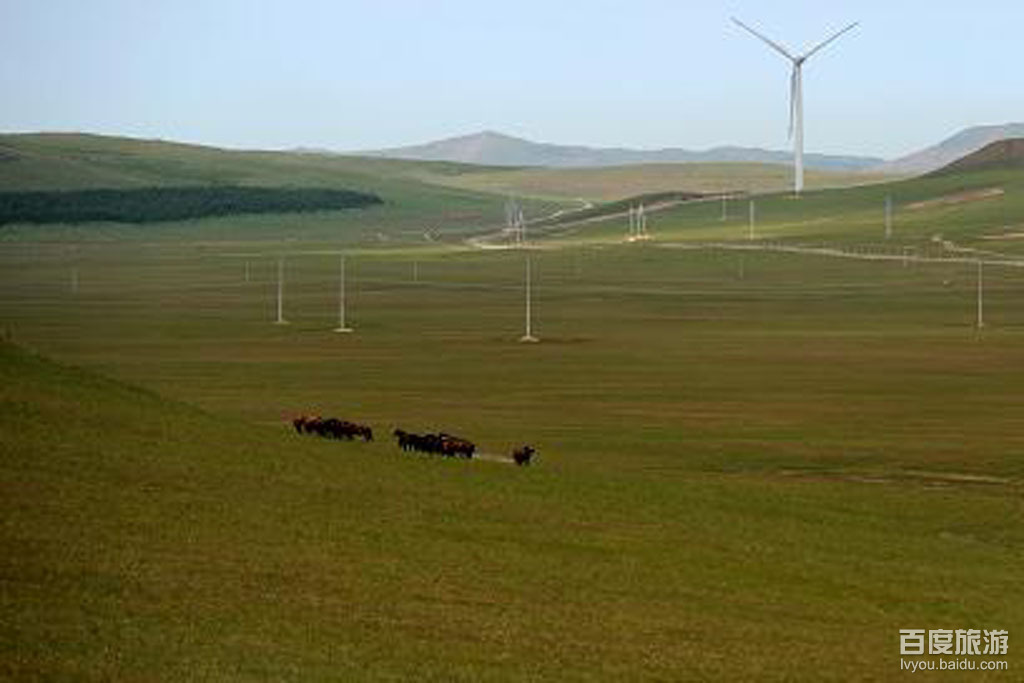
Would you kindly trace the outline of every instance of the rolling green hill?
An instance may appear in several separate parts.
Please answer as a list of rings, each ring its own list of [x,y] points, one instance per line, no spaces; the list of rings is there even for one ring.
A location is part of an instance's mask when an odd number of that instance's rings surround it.
[[[944,175],[981,169],[1006,168],[1024,168],[1024,138],[1008,138],[993,142],[974,152],[954,161],[940,169],[931,173],[934,175]]]
[[[931,176],[859,187],[809,191],[797,199],[787,192],[754,196],[756,240],[784,240],[795,243],[863,245],[893,249],[909,247],[932,253],[950,252],[950,247],[964,247],[1020,253],[1022,242],[1018,237],[1024,228],[1024,170],[1018,166],[985,164]],[[729,199],[725,207],[719,199],[685,203],[649,215],[649,228],[657,240],[678,241],[745,241],[750,235],[750,198]],[[603,222],[571,227],[569,240],[594,239],[621,239],[626,233],[625,217],[617,215]],[[892,237],[885,239],[885,205],[887,196],[892,200]]]
[[[666,192],[693,192],[702,193],[782,191],[792,186],[792,169],[787,165],[743,163],[687,163],[683,164],[644,164],[596,168],[572,169],[531,168],[508,170],[489,170],[484,173],[466,173],[436,178],[432,181],[462,188],[532,197],[544,197],[562,199],[581,199],[593,202],[617,201],[636,195]],[[805,179],[809,188],[839,187],[874,183],[885,180],[886,176],[861,172],[809,171]]]
[[[789,167],[765,164],[655,164],[589,169],[557,169],[490,167],[444,162],[408,161],[309,153],[237,151],[159,141],[70,134],[0,135],[0,191],[52,191],[234,185],[279,188],[326,188],[379,194],[385,206],[352,217],[340,213],[284,219],[293,238],[383,243],[394,239],[405,243],[456,237],[501,226],[506,195],[520,196],[531,221],[560,209],[580,208],[579,199],[589,202],[619,201],[639,195],[677,192],[760,192],[784,190],[791,183]],[[160,234],[169,238],[265,240],[282,231],[281,218],[247,217],[230,224],[220,221],[165,226]],[[84,239],[98,235],[113,239],[139,235],[125,227],[104,226],[102,230],[4,230],[8,238]],[[808,187],[830,187],[880,181],[881,177],[857,173],[817,172],[808,173]],[[152,239],[153,231],[140,234]]]
[[[234,185],[336,187],[360,190],[370,188],[360,185],[369,182],[401,181],[426,177],[486,171],[486,167],[477,167],[445,162],[413,162],[332,155],[261,151],[241,151],[163,141],[81,134],[41,133],[0,135],[0,190],[55,190],[225,184]]]
[[[0,192],[231,186],[274,188],[314,188],[363,192],[381,197],[383,206],[353,215],[344,211],[305,216],[269,215],[181,222],[162,225],[159,230],[135,230],[124,225],[98,224],[80,229],[57,226],[46,228],[6,227],[0,233],[5,239],[166,239],[275,240],[281,237],[384,244],[392,241],[411,242],[458,237],[462,234],[501,225],[505,198],[479,191],[445,187],[429,181],[464,173],[485,174],[488,169],[443,162],[411,162],[299,153],[237,151],[158,141],[75,134],[32,134],[28,135],[0,135]],[[552,202],[532,202],[527,205],[532,212],[554,211]]]

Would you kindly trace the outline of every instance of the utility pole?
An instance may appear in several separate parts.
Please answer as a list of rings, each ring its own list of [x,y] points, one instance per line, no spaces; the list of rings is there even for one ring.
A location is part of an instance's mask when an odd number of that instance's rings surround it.
[[[755,204],[754,199],[751,199],[749,203],[749,228],[748,239],[752,241],[754,240],[755,232]]]
[[[892,199],[891,195],[887,195],[885,199],[885,237],[887,240],[891,238],[892,234]]]
[[[346,309],[345,286],[345,258],[343,254],[339,258],[339,322],[338,326],[334,331],[340,333],[348,333],[354,331],[346,325]]]
[[[525,334],[520,338],[520,342],[537,342],[540,340],[532,335],[532,302],[531,279],[531,263],[528,255],[526,261],[525,284]]]
[[[287,321],[283,317],[284,274],[284,257],[279,257],[278,262],[277,298],[277,318],[274,324],[287,324]]]
[[[977,315],[976,326],[979,330],[984,327],[984,319],[983,282],[983,262],[980,258],[977,262]]]

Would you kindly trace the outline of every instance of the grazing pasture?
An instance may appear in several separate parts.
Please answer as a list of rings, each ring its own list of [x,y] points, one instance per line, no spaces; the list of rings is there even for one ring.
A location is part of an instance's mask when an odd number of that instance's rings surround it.
[[[532,249],[535,344],[517,344],[523,330],[523,250],[360,246],[334,240],[9,242],[0,245],[0,327],[15,342],[0,344],[3,546],[4,675],[8,678],[362,680],[882,680],[900,676],[899,629],[1006,629],[1009,672],[974,672],[971,680],[1013,680],[1024,666],[1015,639],[1024,629],[1020,568],[1024,562],[1024,416],[1020,400],[1024,347],[1024,269],[1009,265],[985,267],[985,327],[976,330],[977,271],[970,259],[988,235],[1022,220],[1013,178],[1003,175],[1004,195],[968,204],[931,206],[898,218],[897,248],[933,249],[936,261],[873,261],[801,253],[697,247],[703,242],[742,241],[740,220],[717,222],[716,203],[680,205],[651,220],[652,242],[623,245],[624,220],[573,227]],[[864,248],[880,233],[881,187],[763,199],[763,239]],[[531,468],[405,455],[391,437],[396,429],[469,435],[481,453],[510,453],[528,443],[542,456]],[[343,443],[297,435],[288,422],[299,412],[356,417],[379,437]],[[935,178],[905,186],[899,203],[953,194],[955,182]],[[337,251],[346,252],[348,334],[337,334]],[[285,256],[285,324],[275,325],[277,258]]]
[[[792,186],[792,171],[787,165],[737,162],[724,163],[671,163],[643,164],[590,168],[557,168],[487,169],[482,172],[432,177],[432,182],[465,189],[528,196],[564,199],[582,199],[595,202],[619,201],[638,194],[687,190],[692,192],[713,193],[780,192]],[[806,177],[808,187],[817,188],[856,186],[885,180],[887,176],[863,172],[809,170]]]

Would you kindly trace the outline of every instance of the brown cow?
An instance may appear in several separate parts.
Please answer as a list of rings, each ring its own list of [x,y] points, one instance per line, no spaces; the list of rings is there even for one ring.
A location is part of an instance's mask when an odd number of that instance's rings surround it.
[[[534,448],[528,445],[525,445],[521,447],[513,450],[512,457],[515,463],[519,466],[526,466],[530,464],[533,456],[537,452]]]

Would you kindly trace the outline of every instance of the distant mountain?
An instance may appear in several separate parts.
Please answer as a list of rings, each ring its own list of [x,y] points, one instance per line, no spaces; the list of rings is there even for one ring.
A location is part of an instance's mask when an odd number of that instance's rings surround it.
[[[1000,168],[1024,168],[1024,138],[1011,138],[996,141],[951,163],[932,173],[932,175],[941,175],[977,169]]]
[[[539,143],[490,131],[445,139],[420,145],[352,153],[357,155],[419,160],[448,161],[497,166],[592,167],[634,164],[663,163],[718,162],[790,163],[793,156],[788,152],[728,146],[699,151],[671,148],[648,150],[621,148],[600,148]],[[805,165],[809,168],[828,170],[859,170],[882,164],[884,159],[870,157],[805,154]]]
[[[973,153],[998,140],[1024,137],[1024,123],[1008,123],[999,125],[978,126],[965,129],[938,144],[901,158],[884,163],[871,170],[884,173],[905,174],[924,174],[941,168]]]

